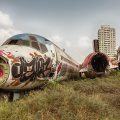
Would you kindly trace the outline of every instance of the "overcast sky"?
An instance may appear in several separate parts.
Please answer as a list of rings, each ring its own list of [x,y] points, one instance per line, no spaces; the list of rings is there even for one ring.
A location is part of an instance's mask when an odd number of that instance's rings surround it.
[[[120,0],[0,0],[0,44],[6,40],[7,38],[19,33],[32,33],[40,35],[45,37],[49,39],[62,48],[65,48],[66,52],[68,53],[75,59],[79,62],[82,62],[87,55],[93,51],[92,44],[92,40],[96,38],[97,38],[97,32],[101,25],[110,25],[116,29],[116,34],[117,48],[120,44]]]

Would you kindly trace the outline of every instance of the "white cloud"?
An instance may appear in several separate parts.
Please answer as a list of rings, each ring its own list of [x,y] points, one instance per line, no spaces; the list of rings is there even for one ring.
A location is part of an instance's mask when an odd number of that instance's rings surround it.
[[[0,12],[0,27],[9,27],[13,26],[13,22],[8,14],[4,13],[1,11]]]
[[[69,41],[65,41],[66,48],[67,47],[71,47],[71,42]]]
[[[57,35],[55,35],[51,37],[52,41],[57,43],[61,42],[61,37]]]
[[[8,28],[4,29],[0,29],[0,45],[7,39],[12,36],[16,34],[20,33],[20,31],[15,29],[16,28]]]
[[[50,38],[52,42],[61,47],[62,47],[62,43],[63,41],[62,37],[61,37],[58,35],[52,35],[54,36],[50,36],[52,37]]]
[[[75,41],[71,40],[69,41],[65,39],[58,35],[55,35],[51,37],[51,40],[57,45],[62,48],[65,48],[66,52],[70,55],[75,59],[81,63],[83,62],[86,56],[92,52],[93,52],[92,49],[92,39],[91,39],[87,36],[85,36],[79,37],[79,39]]]
[[[16,34],[21,33],[21,31],[15,28],[13,22],[13,20],[9,17],[11,16],[7,14],[2,12],[1,10],[0,13],[0,45],[7,39],[12,36]]]
[[[88,57],[88,53],[89,55],[92,51],[93,52],[92,42],[92,38],[91,40],[88,36],[82,36],[82,38],[81,36],[77,42],[76,51],[76,57],[77,59],[79,55],[79,59],[81,63],[83,62],[86,57],[87,55]]]
[[[78,46],[81,47],[86,47],[86,48],[91,46],[92,44],[92,42],[90,38],[86,36],[82,36],[84,37],[80,37],[78,42]]]

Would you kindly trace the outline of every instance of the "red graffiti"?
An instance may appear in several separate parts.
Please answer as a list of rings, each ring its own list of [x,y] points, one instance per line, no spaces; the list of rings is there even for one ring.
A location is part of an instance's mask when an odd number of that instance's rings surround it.
[[[57,71],[57,75],[59,73],[62,67],[62,63],[61,62],[58,66]]]
[[[11,59],[15,58],[14,57],[11,53],[12,52],[6,52],[5,54],[4,50],[0,50],[0,55],[4,55]]]

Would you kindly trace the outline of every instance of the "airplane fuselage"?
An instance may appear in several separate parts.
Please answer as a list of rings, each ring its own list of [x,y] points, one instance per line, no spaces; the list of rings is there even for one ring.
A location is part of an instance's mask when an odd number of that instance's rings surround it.
[[[58,78],[63,79],[79,77],[79,64],[61,49],[53,43],[45,38],[42,37],[37,35],[31,34],[21,34],[14,36],[7,40],[0,48],[0,89],[11,91],[23,91],[35,88],[40,86],[44,84],[50,80],[54,80]]]

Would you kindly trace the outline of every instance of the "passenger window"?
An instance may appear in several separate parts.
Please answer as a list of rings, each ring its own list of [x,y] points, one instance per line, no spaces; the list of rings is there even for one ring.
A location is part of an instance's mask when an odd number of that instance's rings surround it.
[[[45,45],[40,43],[40,47],[43,53],[47,52],[48,51]]]
[[[37,42],[33,42],[33,40],[31,43],[32,47],[33,47],[38,50],[40,50],[39,46]]]

